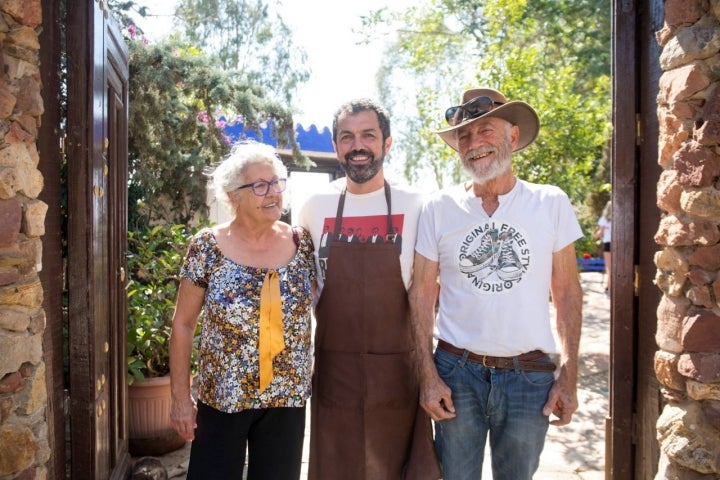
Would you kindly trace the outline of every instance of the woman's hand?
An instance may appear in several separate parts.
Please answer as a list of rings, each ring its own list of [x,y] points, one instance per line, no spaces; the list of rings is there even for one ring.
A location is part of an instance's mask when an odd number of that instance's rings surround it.
[[[197,425],[196,421],[197,409],[196,403],[190,395],[184,399],[179,399],[173,398],[172,401],[170,415],[171,425],[185,440],[192,441],[194,438],[194,432]]]

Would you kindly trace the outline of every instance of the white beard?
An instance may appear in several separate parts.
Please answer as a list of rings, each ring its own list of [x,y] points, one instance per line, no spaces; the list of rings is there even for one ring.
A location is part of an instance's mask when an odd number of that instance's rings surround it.
[[[474,183],[480,184],[484,184],[503,175],[511,171],[512,162],[511,157],[512,154],[509,139],[506,139],[503,145],[494,149],[495,159],[491,164],[483,164],[482,161],[476,161],[474,162],[463,159],[462,163],[464,168],[471,177]],[[476,155],[476,151],[470,151],[465,157]]]

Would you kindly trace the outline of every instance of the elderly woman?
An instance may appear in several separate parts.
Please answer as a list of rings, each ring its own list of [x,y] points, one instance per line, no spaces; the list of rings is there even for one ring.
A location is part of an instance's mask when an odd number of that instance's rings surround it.
[[[233,220],[201,231],[192,238],[180,274],[181,279],[173,321],[170,349],[172,396],[171,423],[186,440],[192,440],[188,478],[242,479],[247,446],[249,453],[247,479],[299,479],[305,422],[305,405],[310,394],[311,358],[310,340],[312,297],[315,281],[312,243],[307,231],[280,222],[287,171],[272,147],[257,143],[246,143],[236,146],[231,155],[216,168],[211,177],[216,199],[228,207]],[[201,317],[198,363],[198,405],[191,395],[190,362],[194,332]]]

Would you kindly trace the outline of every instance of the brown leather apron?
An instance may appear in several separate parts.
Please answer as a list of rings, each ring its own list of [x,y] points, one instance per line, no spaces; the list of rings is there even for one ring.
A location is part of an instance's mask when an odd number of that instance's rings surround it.
[[[433,480],[441,477],[433,445],[430,419],[418,405],[419,395],[407,294],[402,278],[398,251],[394,243],[374,244],[341,242],[333,240],[330,245],[327,272],[322,293],[316,308],[315,365],[313,380],[309,480],[393,480],[398,479]],[[333,239],[337,239],[341,226],[345,197],[344,191],[339,200]],[[385,192],[388,208],[388,232],[392,232],[390,190],[386,181]]]

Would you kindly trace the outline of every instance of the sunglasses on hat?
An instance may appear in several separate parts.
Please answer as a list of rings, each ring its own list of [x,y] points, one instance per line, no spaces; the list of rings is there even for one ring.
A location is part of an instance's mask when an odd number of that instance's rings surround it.
[[[497,106],[503,105],[503,102],[497,102],[487,96],[478,96],[461,105],[451,107],[446,110],[445,117],[449,125],[455,126],[468,119],[476,118],[489,112]]]

